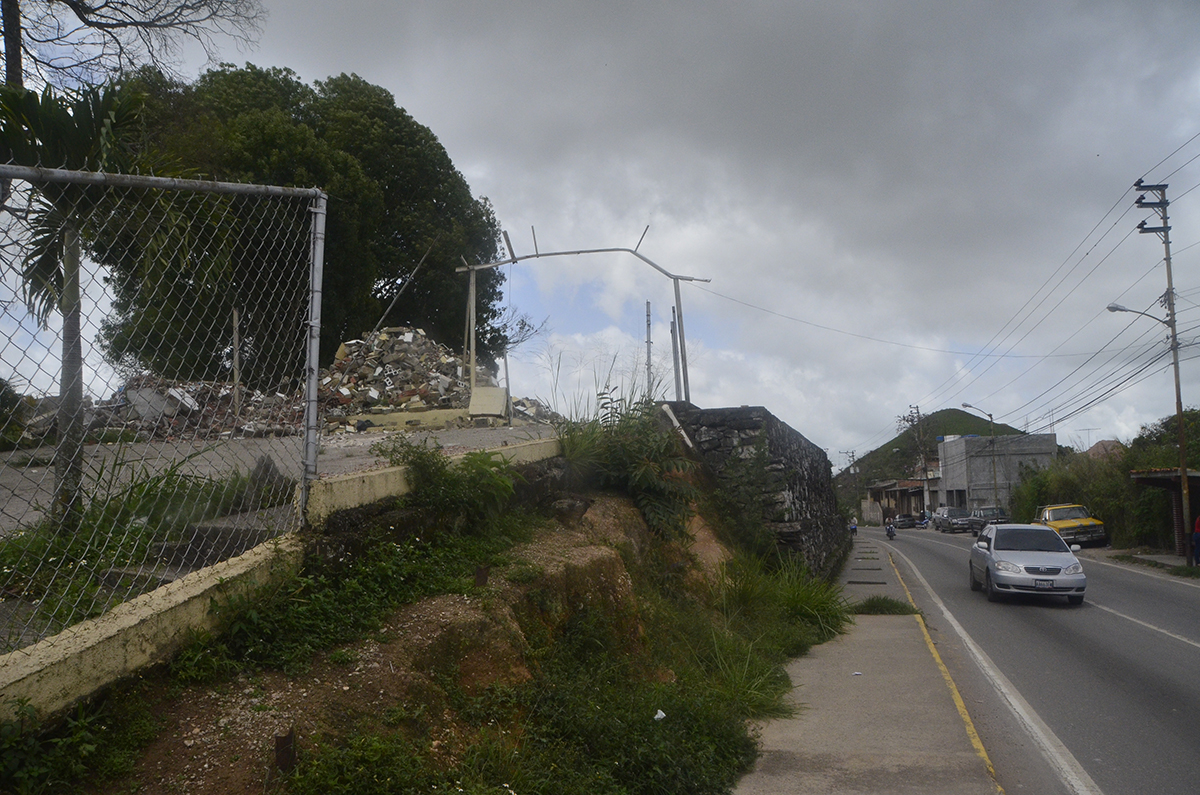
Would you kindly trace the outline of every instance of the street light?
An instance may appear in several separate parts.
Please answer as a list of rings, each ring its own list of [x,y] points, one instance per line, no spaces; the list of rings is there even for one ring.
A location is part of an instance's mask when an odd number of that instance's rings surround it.
[[[991,430],[992,463],[993,477],[993,490],[994,502],[997,507],[1001,505],[999,497],[997,473],[996,468],[996,441],[993,415],[983,410],[968,403],[963,403],[962,407],[966,409],[972,409],[988,416]]]
[[[1110,303],[1106,308],[1110,313],[1123,312],[1141,315],[1152,319],[1165,325],[1169,328],[1171,324],[1168,321],[1148,313],[1132,309],[1116,303]]]
[[[1111,303],[1106,307],[1109,312],[1125,312],[1141,315],[1155,320],[1168,328],[1173,365],[1179,454],[1179,470],[1181,490],[1181,509],[1183,550],[1187,559],[1185,564],[1191,565],[1189,533],[1191,519],[1189,486],[1186,456],[1186,436],[1184,424],[1177,336],[1172,300],[1168,307],[1168,319],[1163,319],[1151,314],[1128,308],[1116,303]]]

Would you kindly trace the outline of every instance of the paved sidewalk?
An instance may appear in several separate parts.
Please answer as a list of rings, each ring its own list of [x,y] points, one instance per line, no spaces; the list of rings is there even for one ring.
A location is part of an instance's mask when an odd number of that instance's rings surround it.
[[[791,795],[799,793],[965,795],[995,795],[998,791],[981,756],[976,752],[943,673],[929,646],[921,623],[915,616],[858,616],[847,634],[814,648],[786,668],[795,688],[789,698],[797,707],[795,717],[770,721],[761,726],[762,753],[755,769],[738,784],[735,795]],[[852,602],[877,593],[908,601],[882,545],[860,535],[841,578],[847,596]]]

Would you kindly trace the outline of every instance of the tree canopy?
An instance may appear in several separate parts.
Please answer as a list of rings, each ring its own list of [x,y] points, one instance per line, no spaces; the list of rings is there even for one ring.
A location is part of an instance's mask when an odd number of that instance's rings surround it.
[[[125,79],[128,85],[146,94],[144,146],[163,153],[202,177],[220,180],[322,188],[330,195],[323,288],[322,361],[330,360],[339,343],[372,328],[381,319],[385,325],[416,324],[441,343],[458,346],[466,323],[467,277],[454,271],[462,264],[496,260],[499,249],[498,225],[487,199],[476,199],[434,134],[396,105],[391,93],[354,75],[342,75],[308,86],[289,69],[225,65],[205,73],[190,85],[145,68]],[[145,289],[121,289],[117,278],[117,319],[105,328],[105,344],[111,359],[138,357],[139,340],[152,332],[142,327],[155,316]],[[503,274],[495,269],[480,272],[477,288],[481,347],[487,354],[505,343],[498,307]],[[248,262],[239,266],[241,294],[274,288],[268,281],[277,277]],[[210,378],[221,346],[195,341],[193,373]],[[385,319],[382,313],[428,250],[428,257]]]

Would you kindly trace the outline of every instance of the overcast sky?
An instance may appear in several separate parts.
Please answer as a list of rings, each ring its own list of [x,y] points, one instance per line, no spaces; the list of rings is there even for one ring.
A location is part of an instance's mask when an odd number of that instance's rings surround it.
[[[1164,325],[1137,315],[1105,312],[1112,301],[1165,318],[1156,301],[1167,288],[1161,239],[1134,229],[1150,213],[1133,208],[1133,181],[1168,182],[1185,405],[1200,405],[1200,202],[1200,71],[1200,2],[1045,2],[567,2],[326,2],[267,0],[269,13],[257,51],[224,53],[227,60],[290,68],[308,82],[350,71],[390,90],[398,103],[437,135],[477,195],[488,196],[519,255],[545,251],[637,246],[669,272],[712,280],[682,286],[692,401],[703,407],[762,404],[845,465],[844,451],[868,452],[895,434],[895,418],[915,405],[924,413],[969,402],[1016,427],[1057,431],[1060,443],[1083,446],[1103,438],[1131,439],[1143,423],[1174,413],[1173,381]],[[511,362],[514,394],[550,398],[568,410],[612,373],[625,386],[644,366],[645,303],[651,301],[656,370],[669,378],[671,281],[630,255],[544,259],[511,267],[508,300],[551,329]]]

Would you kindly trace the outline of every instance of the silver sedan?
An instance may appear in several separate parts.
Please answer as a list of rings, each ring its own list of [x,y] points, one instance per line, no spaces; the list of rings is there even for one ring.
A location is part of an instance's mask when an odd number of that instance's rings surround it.
[[[1015,524],[986,525],[971,549],[969,564],[969,580],[972,591],[985,590],[989,601],[998,601],[1001,595],[1009,593],[1064,595],[1072,606],[1082,604],[1087,580],[1080,562],[1073,553],[1081,548],[1077,545],[1068,546],[1054,530],[1044,526]]]

